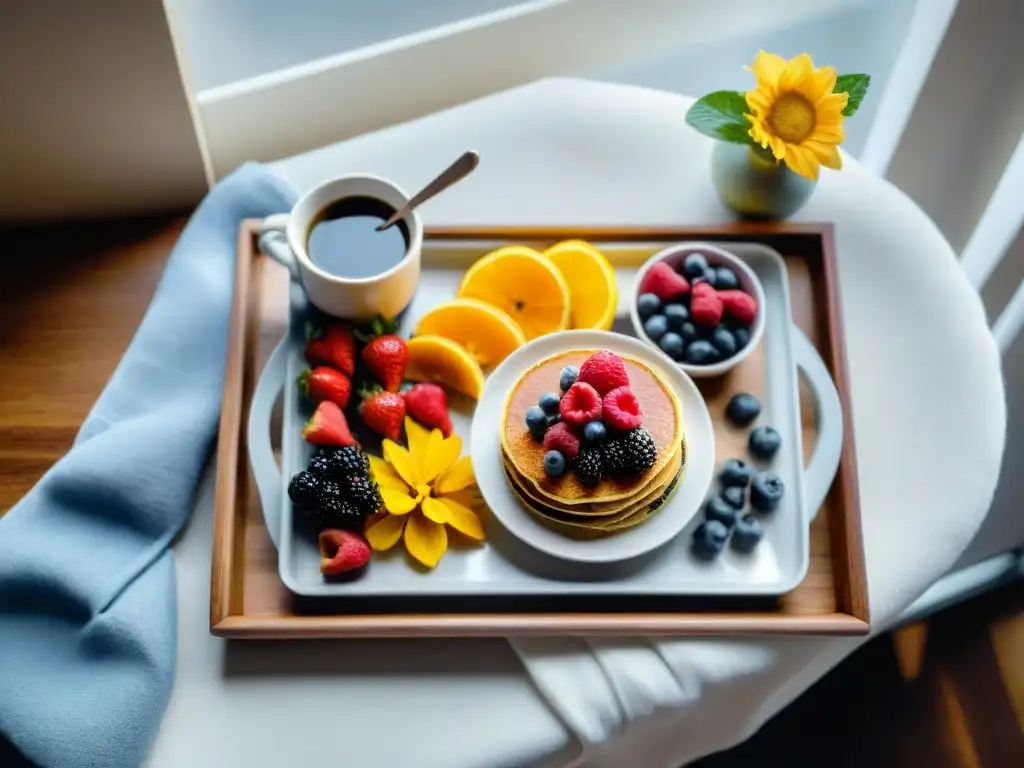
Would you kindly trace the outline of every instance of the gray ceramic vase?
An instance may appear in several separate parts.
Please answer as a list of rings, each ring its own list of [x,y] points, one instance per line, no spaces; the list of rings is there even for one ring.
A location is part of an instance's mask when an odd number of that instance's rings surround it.
[[[804,178],[793,172],[783,163],[777,163],[769,151],[750,145],[717,141],[712,154],[712,172],[713,182],[722,201],[741,216],[762,219],[782,219],[791,216],[805,204],[815,189],[816,182]]]

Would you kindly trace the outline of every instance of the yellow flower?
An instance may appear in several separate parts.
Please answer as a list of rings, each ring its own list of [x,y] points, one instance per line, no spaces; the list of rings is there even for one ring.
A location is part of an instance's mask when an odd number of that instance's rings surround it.
[[[447,525],[475,541],[484,540],[484,529],[474,509],[483,502],[475,490],[475,480],[469,455],[460,458],[462,441],[456,434],[444,439],[439,429],[429,431],[407,417],[405,423],[409,450],[390,440],[383,440],[383,459],[369,456],[372,473],[379,486],[386,512],[370,519],[365,530],[366,539],[375,551],[386,551],[403,538],[407,552],[425,566],[434,567],[445,553],[448,545]]]
[[[832,67],[815,68],[810,55],[803,53],[787,61],[776,55],[759,51],[752,66],[746,68],[756,76],[757,88],[746,93],[747,104],[753,114],[744,115],[753,123],[749,133],[752,139],[764,149],[770,148],[777,161],[785,161],[791,170],[808,179],[817,179],[820,164],[835,169],[842,168],[838,145],[844,140],[843,115],[849,97],[847,93],[835,94],[836,72]]]

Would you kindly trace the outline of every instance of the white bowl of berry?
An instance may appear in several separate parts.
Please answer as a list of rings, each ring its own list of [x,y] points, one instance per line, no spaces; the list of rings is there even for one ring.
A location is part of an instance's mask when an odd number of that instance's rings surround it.
[[[665,249],[652,256],[638,271],[630,308],[630,316],[637,337],[657,348],[692,377],[710,377],[723,375],[750,355],[760,341],[764,330],[765,295],[760,281],[752,269],[742,260],[724,249],[704,243],[682,243]]]

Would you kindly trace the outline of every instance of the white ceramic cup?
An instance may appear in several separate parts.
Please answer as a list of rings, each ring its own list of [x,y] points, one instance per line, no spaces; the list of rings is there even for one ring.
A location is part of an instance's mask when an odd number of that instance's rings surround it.
[[[297,201],[290,212],[268,216],[261,224],[259,239],[259,249],[288,268],[293,278],[301,283],[313,305],[328,314],[342,318],[365,319],[380,315],[390,318],[397,316],[412,300],[420,277],[423,231],[421,222],[415,210],[403,218],[408,230],[407,251],[399,263],[377,274],[362,278],[348,278],[334,275],[322,269],[311,260],[307,250],[308,233],[315,216],[330,204],[349,197],[373,197],[398,210],[408,202],[409,196],[392,182],[372,175],[350,175],[327,181],[311,189]]]

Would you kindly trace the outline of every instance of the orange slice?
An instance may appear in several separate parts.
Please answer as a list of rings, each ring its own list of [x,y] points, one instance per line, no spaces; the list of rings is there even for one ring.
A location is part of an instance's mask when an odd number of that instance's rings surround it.
[[[604,255],[590,243],[580,240],[568,240],[553,245],[543,253],[559,270],[569,287],[571,300],[570,327],[578,329],[597,329],[606,330],[612,327],[615,317],[618,301],[617,285],[614,270]]]
[[[460,298],[438,305],[421,318],[413,335],[437,335],[451,340],[462,346],[484,370],[493,368],[513,351],[527,342],[523,332],[507,313],[490,304],[472,298]]]
[[[408,357],[405,378],[416,381],[430,381],[443,384],[474,399],[478,399],[484,387],[484,374],[479,364],[463,347],[451,340],[438,335],[423,335],[414,337],[407,342]]]
[[[459,298],[474,298],[493,305],[508,314],[522,330],[527,340],[549,333],[569,328],[570,294],[567,283],[553,263],[531,248],[517,245],[499,248],[478,260],[465,274],[458,291]]]

